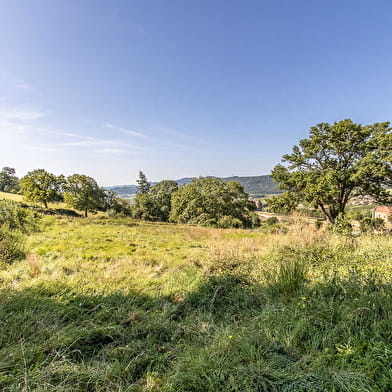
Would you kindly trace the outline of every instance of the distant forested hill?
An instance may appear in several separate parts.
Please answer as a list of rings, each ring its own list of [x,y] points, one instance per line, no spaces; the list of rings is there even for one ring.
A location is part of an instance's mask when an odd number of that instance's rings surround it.
[[[252,195],[258,195],[258,196],[278,193],[282,192],[277,188],[277,185],[272,179],[269,175],[263,175],[259,176],[252,176],[244,177],[236,176],[224,178],[221,178],[226,181],[238,181],[242,185],[243,185],[246,192]],[[127,198],[131,197],[137,193],[137,185],[119,185],[117,186],[106,187],[110,189],[117,193],[122,197]],[[191,178],[186,177],[176,180],[179,185],[191,183]],[[152,183],[153,185],[157,183]]]
[[[238,181],[242,185],[243,185],[246,192],[253,195],[266,195],[270,194],[281,193],[282,191],[278,189],[277,185],[269,175],[263,175],[259,176],[253,176],[243,177],[235,176],[231,177],[223,178],[223,180],[228,181]]]

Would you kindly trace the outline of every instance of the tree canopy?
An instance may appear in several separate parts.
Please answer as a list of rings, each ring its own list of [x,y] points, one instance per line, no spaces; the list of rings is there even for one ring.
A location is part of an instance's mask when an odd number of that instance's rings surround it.
[[[173,195],[171,200],[172,206],[170,217],[170,221],[181,223],[196,223],[205,225],[220,226],[240,226],[245,227],[251,225],[252,218],[250,214],[255,208],[254,202],[249,201],[249,196],[238,182],[233,181],[227,182],[217,178],[207,177],[201,177],[193,180],[190,184],[180,186]]]
[[[267,204],[268,211],[276,213],[280,213],[287,214],[295,210],[299,203],[299,199],[297,194],[293,192],[288,191],[283,193],[279,195],[271,196],[265,200]]]
[[[57,202],[62,201],[62,190],[65,180],[63,176],[57,176],[42,169],[36,169],[36,170],[29,172],[21,179],[20,184],[23,195],[26,200],[43,204],[48,209],[48,202]]]
[[[137,180],[138,188],[138,192],[144,194],[148,193],[149,190],[151,186],[150,182],[147,179],[146,175],[141,171],[139,171],[139,175]]]
[[[135,218],[154,221],[168,221],[171,210],[171,198],[173,193],[177,191],[178,187],[177,183],[174,181],[164,180],[151,187],[147,193],[139,193],[136,195],[133,207],[133,215]]]
[[[94,212],[102,208],[103,208],[105,195],[104,191],[93,178],[85,175],[75,174],[68,177],[66,187],[65,185],[64,199],[68,206],[84,211],[84,216],[87,217],[89,212]]]
[[[0,191],[6,192],[10,192],[17,189],[18,188],[19,180],[17,176],[15,175],[16,173],[15,169],[10,167],[4,167],[0,172]]]
[[[155,213],[158,219],[162,221],[168,221],[170,216],[171,208],[171,199],[172,195],[176,192],[178,188],[178,184],[174,181],[168,180],[164,180],[155,185],[150,188],[149,194],[152,200],[155,209]]]
[[[280,188],[288,191],[322,211],[330,222],[334,223],[337,217],[345,214],[345,209],[350,197],[360,194],[366,194],[374,196],[379,202],[392,204],[391,195],[385,187],[392,187],[392,136],[390,124],[386,122],[363,126],[347,119],[333,124],[322,123],[310,128],[309,138],[300,140],[299,146],[294,146],[291,154],[284,155],[282,160],[286,165],[279,164],[273,169],[272,174],[273,179],[280,183]]]

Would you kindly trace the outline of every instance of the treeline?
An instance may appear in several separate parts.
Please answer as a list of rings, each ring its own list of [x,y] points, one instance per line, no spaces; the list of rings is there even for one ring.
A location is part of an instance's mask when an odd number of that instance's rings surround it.
[[[62,175],[57,176],[42,169],[38,169],[28,172],[24,177],[19,180],[15,175],[15,170],[6,166],[0,173],[0,191],[21,193],[26,201],[42,204],[46,210],[50,203],[64,202],[70,207],[83,212],[86,218],[89,212],[103,211],[128,212],[129,205],[114,193],[99,186],[95,179],[86,175],[76,174],[66,177]]]
[[[0,173],[0,191],[23,193],[24,200],[41,204],[45,209],[49,209],[49,203],[65,202],[67,206],[83,212],[86,218],[89,212],[105,211],[110,215],[122,215],[149,221],[154,221],[199,224],[205,226],[225,228],[250,228],[259,226],[260,222],[255,211],[255,203],[249,200],[249,196],[238,182],[234,181],[227,182],[217,178],[208,177],[193,179],[190,184],[179,185],[174,181],[164,180],[152,186],[143,172],[139,172],[138,185],[138,192],[132,205],[127,201],[121,198],[114,192],[100,187],[94,178],[77,173],[66,178],[62,175],[57,176],[42,169],[37,169],[29,172],[20,180],[16,177],[14,168],[5,167]]]
[[[252,228],[260,225],[260,221],[255,211],[255,203],[249,200],[249,196],[238,182],[234,181],[227,182],[219,178],[207,177],[193,178],[190,184],[179,185],[174,181],[165,180],[153,186],[148,181],[144,173],[140,171],[138,182],[138,191],[132,208],[133,218],[155,221],[198,224],[206,226],[225,228]]]

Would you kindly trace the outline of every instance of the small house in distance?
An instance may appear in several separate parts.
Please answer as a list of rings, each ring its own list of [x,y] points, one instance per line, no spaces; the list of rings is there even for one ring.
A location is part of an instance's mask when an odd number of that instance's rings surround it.
[[[374,219],[379,218],[383,219],[387,224],[391,224],[392,216],[392,207],[386,206],[378,206],[372,210],[372,216]]]

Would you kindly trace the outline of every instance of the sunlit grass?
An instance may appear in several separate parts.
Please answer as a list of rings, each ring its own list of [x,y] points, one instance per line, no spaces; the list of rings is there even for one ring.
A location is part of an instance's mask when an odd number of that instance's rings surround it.
[[[29,256],[0,271],[0,391],[177,391],[389,391],[392,384],[392,334],[392,240],[387,236],[340,237],[322,229],[318,231],[298,218],[287,234],[267,234],[261,231],[211,229],[191,226],[137,222],[129,219],[109,219],[97,217],[86,219],[45,217],[42,223],[43,230],[30,236],[28,242]]]
[[[17,201],[22,201],[23,197],[22,195],[11,193],[4,192],[0,192],[0,201],[1,199]]]
[[[40,206],[38,207],[42,207],[44,206],[37,203],[33,203],[25,200],[23,196],[24,195],[11,193],[4,192],[0,192],[0,199],[11,200],[21,202],[23,202],[29,205]],[[66,204],[62,202],[57,202],[59,203],[48,203],[48,208],[52,209],[67,208]]]

